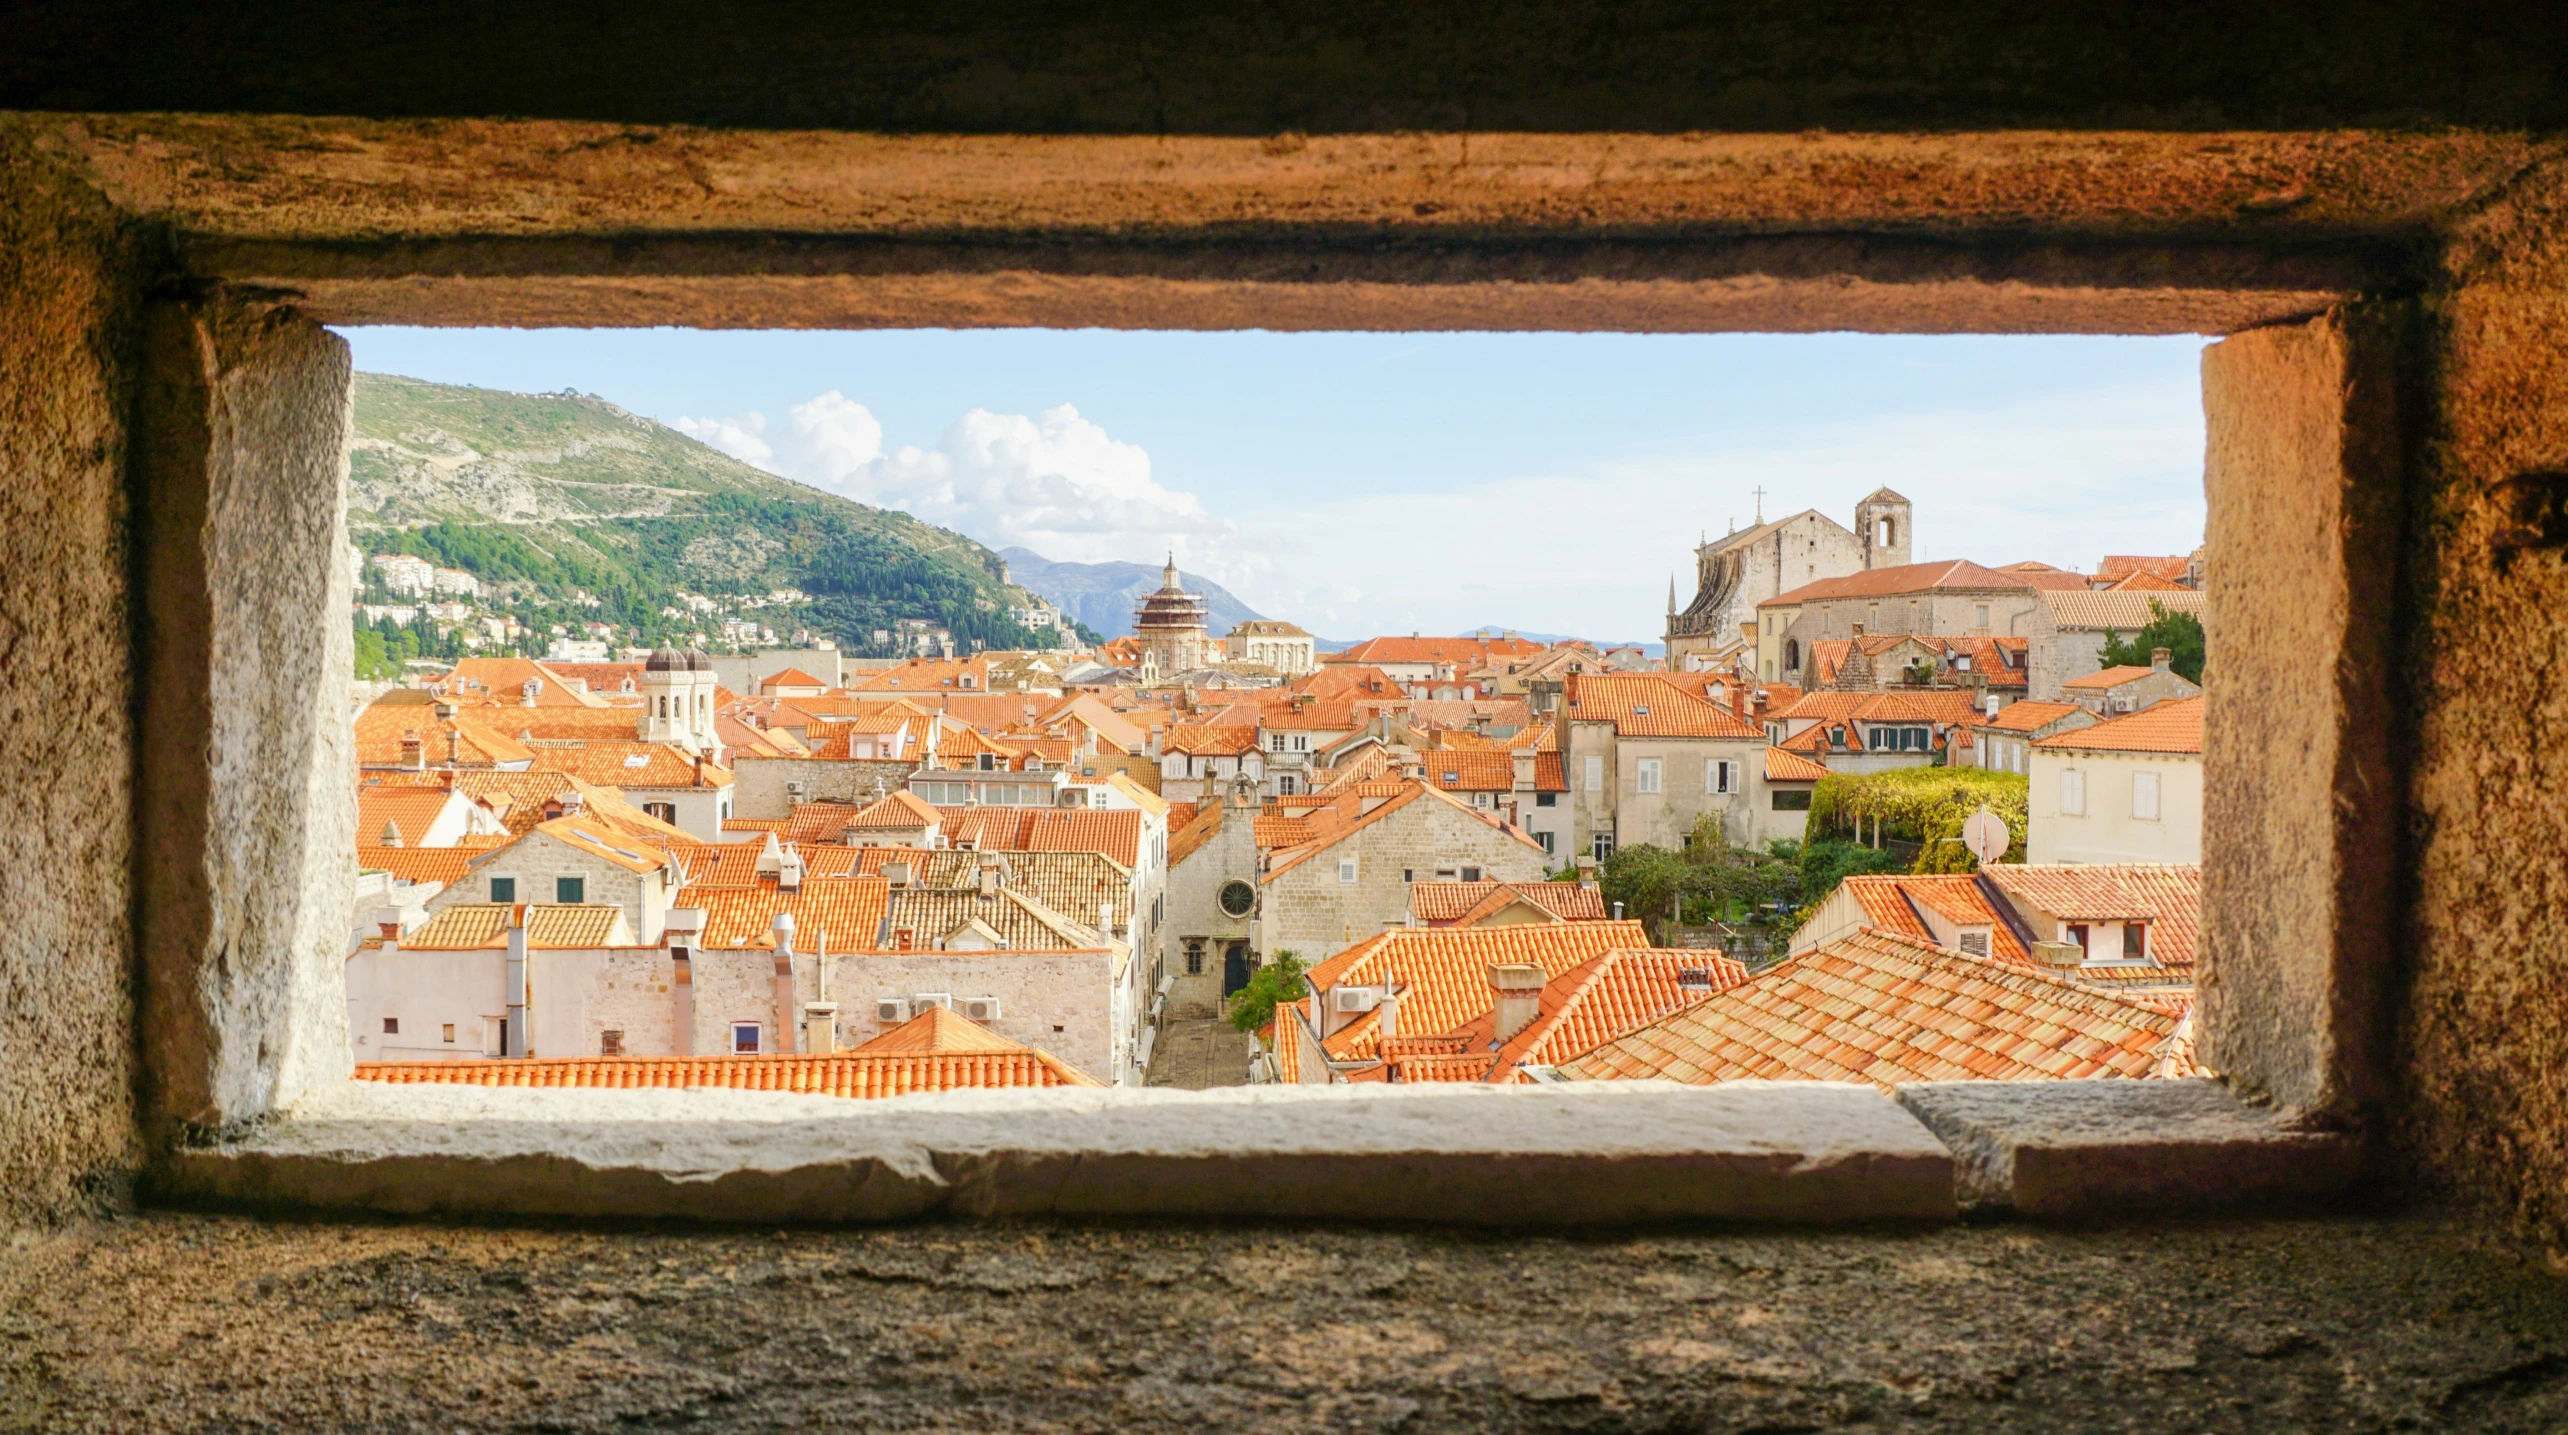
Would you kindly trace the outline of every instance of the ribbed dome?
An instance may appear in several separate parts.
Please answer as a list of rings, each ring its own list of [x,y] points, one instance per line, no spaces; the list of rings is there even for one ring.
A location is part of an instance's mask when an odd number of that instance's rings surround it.
[[[664,646],[654,650],[646,659],[644,665],[645,672],[674,672],[689,671],[692,667],[687,655],[673,648]]]
[[[709,655],[700,650],[689,648],[684,655],[687,670],[697,672],[711,672],[715,669]]]

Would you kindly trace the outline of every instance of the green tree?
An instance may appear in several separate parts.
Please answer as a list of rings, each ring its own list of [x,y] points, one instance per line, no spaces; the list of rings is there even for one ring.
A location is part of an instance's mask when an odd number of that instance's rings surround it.
[[[2150,665],[2152,651],[2160,646],[2171,650],[2171,669],[2192,683],[2201,683],[2205,662],[2205,634],[2201,622],[2190,614],[2170,612],[2159,599],[2150,599],[2151,621],[2128,643],[2109,632],[2099,660],[2102,667]]]
[[[1636,844],[1618,850],[1604,862],[1600,877],[1600,889],[1607,904],[1622,903],[1626,918],[1645,919],[1675,915],[1677,898],[1687,887],[1692,867],[1681,854],[1650,844]]]
[[[1253,1033],[1271,1022],[1277,1005],[1295,1000],[1302,995],[1301,979],[1307,967],[1292,950],[1280,950],[1253,973],[1248,983],[1230,997],[1226,1016],[1231,1025],[1239,1031]]]
[[[1814,840],[1803,843],[1798,861],[1800,908],[1787,922],[1794,930],[1804,923],[1847,876],[1900,871],[1900,860],[1892,853],[1852,842]]]

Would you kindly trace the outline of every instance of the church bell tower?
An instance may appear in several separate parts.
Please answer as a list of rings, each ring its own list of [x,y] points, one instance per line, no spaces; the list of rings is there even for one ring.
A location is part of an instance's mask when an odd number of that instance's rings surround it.
[[[1911,562],[1911,502],[1887,487],[1876,490],[1859,504],[1856,513],[1856,530],[1861,540],[1865,569],[1875,569],[1905,566]]]

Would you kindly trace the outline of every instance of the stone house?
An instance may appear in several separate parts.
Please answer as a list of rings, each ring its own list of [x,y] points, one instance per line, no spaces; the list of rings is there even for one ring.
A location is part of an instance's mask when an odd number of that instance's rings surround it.
[[[1166,800],[1180,802],[1200,800],[1207,792],[1218,792],[1242,774],[1262,784],[1267,763],[1259,744],[1259,729],[1252,723],[1181,723],[1171,727],[1162,743],[1158,792]]]
[[[2204,796],[2203,749],[2203,697],[2162,701],[2142,711],[2040,739],[2030,744],[2028,862],[2036,864],[2129,862],[2198,863],[2202,856]]]
[[[1262,819],[1264,856],[1255,939],[1261,963],[1280,951],[1294,951],[1307,960],[1408,921],[1408,887],[1417,880],[1537,881],[1546,875],[1547,855],[1524,833],[1415,779],[1361,784],[1330,805],[1293,819]]]
[[[722,823],[735,815],[736,779],[731,771],[672,744],[640,741],[596,740],[569,744],[543,742],[534,747],[534,771],[555,771],[574,776],[591,785],[621,790],[629,802],[654,819],[679,828],[703,843],[722,841]]]
[[[542,821],[514,841],[477,855],[463,876],[426,901],[431,916],[458,904],[508,904],[532,902],[568,906],[601,906],[619,909],[632,932],[645,944],[657,942],[682,873],[665,850],[583,815]]]
[[[2065,683],[2101,670],[2103,649],[2109,639],[2132,637],[2148,625],[2158,610],[2189,615],[2209,627],[2209,593],[2196,591],[2042,590],[2036,610],[2027,616],[2023,630],[2031,639],[2028,697],[2049,701],[2066,700]]]
[[[2031,745],[2041,739],[2092,725],[2097,719],[2093,712],[2072,702],[2025,701],[2012,704],[1972,725],[1974,762],[1983,768],[2029,776]]]
[[[1316,640],[1309,632],[1288,621],[1260,619],[1236,624],[1224,640],[1227,658],[1231,661],[1263,664],[1287,678],[1304,676],[1316,668]]]
[[[2172,671],[2169,648],[2153,648],[2149,666],[2122,665],[2067,680],[2062,685],[2062,698],[2101,718],[2136,713],[2159,701],[2200,695],[2202,688]]]
[[[1170,837],[1166,927],[1169,950],[1165,981],[1167,1011],[1199,1017],[1217,1012],[1223,1000],[1246,984],[1257,962],[1256,930],[1260,897],[1260,862],[1255,829],[1260,808],[1254,786],[1235,780],[1228,789],[1200,805],[1190,821]]]
[[[2040,632],[2044,584],[2065,583],[2084,593],[2084,581],[2076,575],[1993,570],[1963,559],[1871,570],[1801,585],[1757,604],[1757,677],[1810,687],[1814,644],[1863,636],[1928,635],[1952,637],[2033,636]]]
[[[1759,841],[1800,840],[1806,836],[1808,815],[1817,783],[1829,775],[1828,764],[1814,756],[1770,746],[1764,752],[1766,799]]]
[[[1702,816],[1714,816],[1732,844],[1757,844],[1765,829],[1764,732],[1656,675],[1591,673],[1571,676],[1563,693],[1562,748],[1568,791],[1568,846],[1602,860],[1620,847],[1646,843],[1673,849],[1681,846]]]
[[[538,968],[564,952],[632,945],[634,937],[620,910],[605,906],[477,902],[451,905],[405,931],[398,911],[380,912],[380,931],[363,939],[345,961],[347,1014],[351,1048],[357,1061],[429,1061],[474,1060],[511,1054],[508,1027],[513,1006],[522,1021],[529,1004],[522,995],[512,1001],[507,985],[513,959],[522,974],[532,953]],[[560,1045],[551,1054],[582,1054],[591,1048]]]
[[[1727,659],[1759,617],[1758,605],[1781,594],[1820,581],[1865,571],[1906,566],[1911,549],[1911,504],[1903,496],[1883,487],[1859,503],[1851,531],[1813,509],[1755,526],[1698,546],[1697,593],[1680,612],[1671,583],[1666,631],[1666,667],[1672,671],[1703,670],[1710,660]]]

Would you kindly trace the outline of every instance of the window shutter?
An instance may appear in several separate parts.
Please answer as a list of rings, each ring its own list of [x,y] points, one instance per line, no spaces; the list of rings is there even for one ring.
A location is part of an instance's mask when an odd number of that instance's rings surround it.
[[[2160,817],[2159,788],[2159,777],[2158,773],[2142,771],[2133,773],[2132,816],[2140,820],[2156,820]]]

